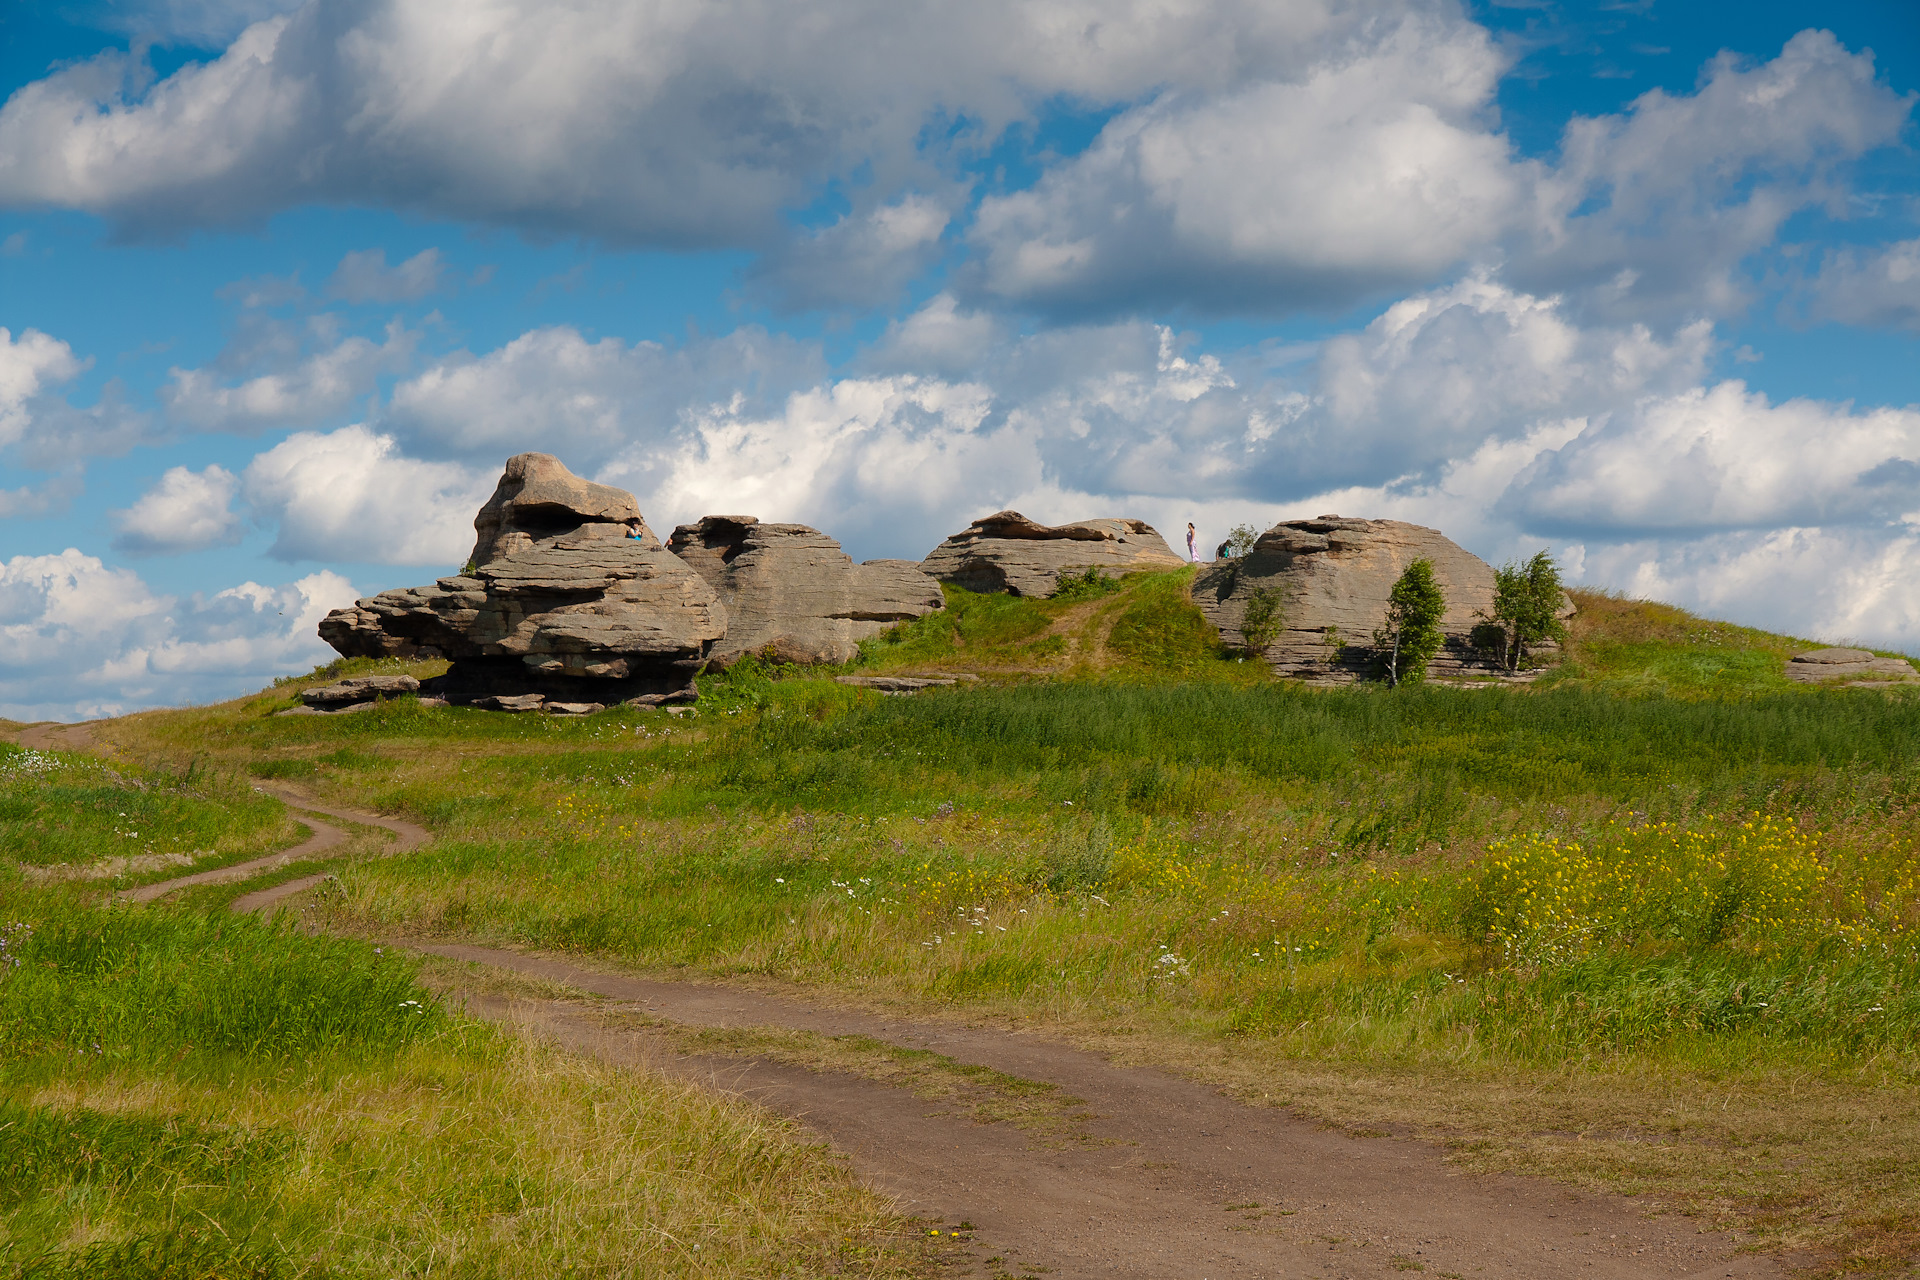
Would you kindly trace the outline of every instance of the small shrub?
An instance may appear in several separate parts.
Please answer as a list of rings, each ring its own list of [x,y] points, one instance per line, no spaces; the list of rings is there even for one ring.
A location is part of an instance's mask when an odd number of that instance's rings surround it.
[[[1262,655],[1285,627],[1285,616],[1278,594],[1269,587],[1257,587],[1249,593],[1241,625],[1241,633],[1251,654]]]
[[[1090,566],[1078,574],[1068,569],[1057,575],[1055,590],[1050,594],[1049,599],[1059,602],[1075,602],[1103,597],[1121,589],[1120,581],[1106,574],[1097,567]]]

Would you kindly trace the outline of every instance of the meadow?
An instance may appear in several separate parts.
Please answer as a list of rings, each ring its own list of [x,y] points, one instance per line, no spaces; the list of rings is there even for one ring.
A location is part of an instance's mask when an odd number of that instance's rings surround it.
[[[1920,852],[1920,701],[1911,690],[1795,688],[1778,666],[1801,643],[1638,603],[1587,596],[1566,661],[1531,688],[1300,688],[1214,645],[1172,574],[1099,585],[1055,602],[950,594],[951,609],[869,644],[862,669],[973,672],[979,681],[902,698],[750,663],[704,679],[694,715],[618,710],[576,720],[425,708],[408,698],[350,717],[275,718],[305,685],[373,665],[345,663],[225,706],[128,717],[101,730],[121,756],[164,774],[193,757],[210,776],[291,778],[327,797],[414,816],[438,838],[402,859],[346,861],[317,912],[338,935],[467,939],[587,955],[614,966],[824,992],[845,1002],[1035,1024],[1130,1060],[1158,1062],[1349,1128],[1432,1137],[1468,1167],[1542,1173],[1743,1226],[1827,1273],[1897,1269],[1920,1248]]]
[[[208,892],[138,908],[111,901],[111,883],[97,878],[25,880],[50,860],[44,855],[0,870],[0,1275],[15,1280],[114,1276],[118,1280],[271,1280],[278,1277],[579,1275],[725,1277],[825,1273],[880,1277],[921,1273],[923,1247],[885,1202],[854,1185],[840,1165],[790,1125],[744,1104],[657,1076],[581,1060],[466,1019],[419,983],[415,960],[370,942],[319,937],[223,909],[230,892]],[[78,809],[57,850],[71,867],[124,858],[126,846],[193,849],[219,862],[294,828],[281,807],[246,790],[241,780],[0,746],[11,847],[43,851],[36,834],[60,805]]]

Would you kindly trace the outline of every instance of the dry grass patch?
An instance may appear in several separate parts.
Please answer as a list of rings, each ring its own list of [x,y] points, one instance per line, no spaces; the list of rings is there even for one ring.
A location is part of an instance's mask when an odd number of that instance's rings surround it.
[[[386,1066],[368,1066],[319,1077],[282,1076],[211,1082],[107,1077],[63,1080],[33,1091],[32,1106],[69,1114],[156,1115],[209,1132],[273,1136],[276,1155],[236,1189],[174,1185],[156,1197],[149,1186],[80,1180],[68,1196],[86,1207],[61,1241],[70,1248],[151,1228],[211,1224],[229,1237],[270,1237],[301,1272],[331,1275],[497,1277],[573,1274],[619,1277],[730,1277],[824,1274],[880,1278],[920,1274],[925,1260],[915,1232],[883,1198],[859,1188],[836,1160],[789,1123],[751,1106],[641,1071],[610,1067],[467,1026]],[[26,1242],[0,1226],[0,1241]]]

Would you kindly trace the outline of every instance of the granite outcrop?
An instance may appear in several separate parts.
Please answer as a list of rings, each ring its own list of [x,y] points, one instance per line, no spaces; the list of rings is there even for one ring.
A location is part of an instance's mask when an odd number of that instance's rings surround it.
[[[910,560],[875,560],[856,564],[833,538],[804,524],[764,523],[751,516],[713,515],[675,529],[667,546],[712,588],[727,610],[728,630],[709,655],[710,661],[722,668],[749,654],[800,664],[849,662],[858,655],[858,641],[945,607],[940,585]]]
[[[1785,675],[1790,680],[1801,683],[1824,683],[1828,681],[1854,681],[1868,683],[1895,682],[1920,679],[1920,672],[1906,659],[1879,657],[1867,650],[1841,647],[1832,647],[1798,653],[1785,664]]]
[[[632,701],[655,702],[692,698],[692,678],[727,631],[727,612],[713,588],[648,531],[630,494],[578,479],[551,455],[525,453],[509,460],[498,487],[475,521],[479,539],[467,570],[429,585],[390,590],[327,615],[319,635],[345,656],[448,658],[452,666],[425,689],[458,704],[505,698],[585,705]]]
[[[475,516],[476,543],[469,558],[469,566],[481,567],[505,556],[522,553],[563,537],[575,542],[597,539],[613,541],[638,535],[641,542],[658,542],[646,525],[633,495],[621,489],[584,480],[570,472],[556,456],[542,453],[525,453],[509,458],[494,493]]]
[[[1443,679],[1505,674],[1490,651],[1475,643],[1475,630],[1485,626],[1493,603],[1495,576],[1491,566],[1434,530],[1405,522],[1326,516],[1280,523],[1264,533],[1245,557],[1212,563],[1195,577],[1192,598],[1228,645],[1243,646],[1246,611],[1256,592],[1265,592],[1278,606],[1279,625],[1263,654],[1279,674],[1313,681],[1343,683],[1373,677],[1378,664],[1371,637],[1384,620],[1392,587],[1413,560],[1428,558],[1448,604],[1440,625],[1445,642],[1428,666],[1428,678]],[[1569,601],[1562,617],[1573,614]]]
[[[941,543],[918,566],[929,576],[978,593],[1006,593],[1018,596],[1047,597],[1057,588],[1060,575],[1095,569],[1113,576],[1144,570],[1168,570],[1187,564],[1148,523],[1128,518],[1094,518],[1057,526],[1044,526],[1015,511],[1003,511],[979,519]]]

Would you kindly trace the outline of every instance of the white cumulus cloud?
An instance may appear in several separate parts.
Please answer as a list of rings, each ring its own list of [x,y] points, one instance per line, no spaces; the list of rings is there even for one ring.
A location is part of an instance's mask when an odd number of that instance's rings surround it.
[[[70,720],[116,715],[144,707],[195,704],[236,696],[266,684],[275,675],[304,670],[332,656],[315,631],[325,613],[356,598],[351,582],[327,570],[278,587],[249,582],[205,596],[179,597],[156,593],[137,575],[71,548],[56,555],[14,557],[0,565],[0,716],[17,720]]]
[[[83,370],[87,363],[75,356],[69,344],[33,329],[23,330],[17,338],[6,328],[0,326],[0,447],[17,444],[27,432],[31,422],[30,403],[45,390],[70,380]]]
[[[1846,165],[1869,151],[1896,143],[1912,112],[1915,94],[1899,95],[1877,77],[1871,52],[1851,53],[1828,31],[1806,30],[1790,39],[1775,59],[1751,66],[1728,52],[1707,65],[1699,91],[1687,96],[1652,90],[1615,115],[1574,119],[1564,132],[1559,165],[1540,183],[1536,219],[1515,251],[1511,279],[1535,293],[1587,288],[1593,305],[1610,314],[1644,318],[1663,313],[1732,312],[1746,305],[1752,289],[1739,270],[1750,255],[1774,242],[1786,218],[1805,208],[1838,203],[1846,189]]]
[[[649,341],[629,345],[613,337],[591,342],[570,325],[534,329],[481,356],[458,352],[394,387],[381,424],[417,455],[495,464],[514,453],[536,448],[562,456],[583,475],[635,442],[670,439],[685,416],[708,403],[773,401],[824,376],[824,364],[815,345],[753,327],[675,347]]]
[[[236,543],[241,535],[241,521],[231,508],[239,486],[238,476],[217,465],[210,465],[197,473],[182,465],[170,468],[156,485],[143,494],[129,509],[114,513],[114,523],[119,532],[113,543],[116,549],[135,555],[171,554]]]
[[[1608,531],[1618,536],[1669,531],[1823,526],[1920,520],[1920,409],[1881,408],[1857,414],[1851,407],[1798,398],[1776,405],[1736,380],[1668,396],[1650,397],[1590,425],[1571,441],[1543,456],[1516,481],[1508,500],[1534,527]]]
[[[252,459],[242,477],[242,491],[257,516],[278,525],[278,536],[269,553],[277,559],[435,566],[456,571],[474,545],[473,515],[492,488],[498,472],[477,470],[454,463],[422,461],[400,455],[393,438],[356,424],[330,433],[302,432]]]
[[[1897,327],[1920,331],[1920,237],[1872,249],[1843,248],[1828,254],[1810,288],[1812,318],[1862,326]]]
[[[201,431],[252,434],[278,427],[311,425],[350,410],[356,399],[371,392],[382,374],[400,371],[410,365],[419,335],[394,321],[379,342],[360,336],[350,336],[281,370],[229,383],[216,368],[174,369],[159,395],[172,422]]]
[[[1527,176],[1485,117],[1505,61],[1481,28],[1410,19],[1377,44],[1332,56],[1300,81],[1249,85],[1226,95],[1167,94],[1108,123],[1090,150],[1047,173],[1034,188],[985,201],[971,236],[983,254],[981,285],[989,295],[1067,309],[1102,309],[1113,304],[1180,303],[1277,309],[1344,305],[1375,290],[1423,284],[1491,243],[1512,220],[1526,196]]]
[[[216,60],[190,64],[154,84],[138,60],[112,53],[60,70],[18,91],[0,112],[0,202],[90,209],[135,232],[250,221],[304,201],[371,204],[521,228],[675,248],[769,243],[781,233],[781,215],[833,179],[856,176],[886,197],[937,174],[922,150],[964,122],[950,146],[977,149],[1049,101],[1125,102],[1157,88],[1212,88],[1293,71],[1397,5],[1339,0],[986,0],[961,6],[925,0],[739,0],[726,4],[513,0],[451,6],[440,0],[311,0],[292,13],[248,26]]]

